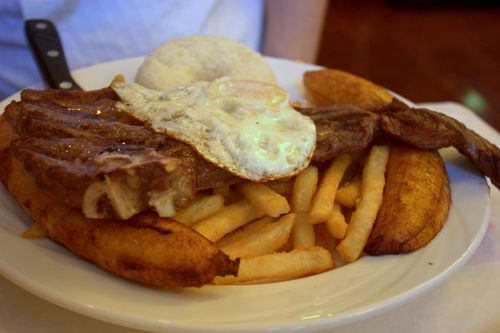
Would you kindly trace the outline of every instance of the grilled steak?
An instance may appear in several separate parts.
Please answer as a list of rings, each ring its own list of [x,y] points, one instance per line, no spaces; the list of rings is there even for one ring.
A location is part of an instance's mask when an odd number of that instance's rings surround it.
[[[394,100],[392,104],[383,109],[377,111],[380,116],[380,128],[382,133],[387,136],[417,147],[423,149],[437,149],[450,146],[454,147],[474,164],[480,172],[489,177],[493,184],[500,189],[500,152],[499,148],[468,128],[458,121],[443,114],[425,109],[410,108],[401,102]]]
[[[119,99],[109,87],[101,90],[86,92],[76,91],[72,92],[23,90],[21,102],[12,102],[6,109],[4,117],[14,126],[17,136],[10,146],[11,153],[22,161],[27,172],[35,178],[38,186],[70,206],[81,208],[87,217],[98,218],[115,218],[126,219],[152,206],[162,216],[172,216],[174,207],[183,207],[190,202],[196,191],[238,182],[238,178],[226,171],[204,160],[189,146],[162,134],[158,134],[133,117],[118,111],[114,105]]]
[[[353,106],[348,105],[346,106],[334,106],[326,108],[298,108],[300,112],[312,118],[316,126],[317,144],[312,159],[317,162],[323,162],[331,159],[344,153],[361,151],[369,145],[378,133],[378,127],[379,117],[372,112],[366,111]]]
[[[342,153],[359,151],[367,147],[375,138],[386,138],[399,141],[421,149],[437,149],[452,146],[468,158],[484,175],[488,176],[496,187],[500,188],[500,149],[458,121],[443,114],[426,109],[412,108],[395,99],[391,104],[379,109],[368,111],[349,105],[340,105],[318,108],[297,108],[301,112],[309,116],[314,120],[317,130],[317,146],[312,160],[320,162],[329,160]]]

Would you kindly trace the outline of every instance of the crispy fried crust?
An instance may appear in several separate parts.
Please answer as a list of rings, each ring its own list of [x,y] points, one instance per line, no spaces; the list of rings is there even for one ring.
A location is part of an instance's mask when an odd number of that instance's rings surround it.
[[[310,101],[316,106],[325,106],[343,104],[349,104],[354,105],[362,109],[369,110],[379,108],[391,103],[393,97],[386,91],[382,88],[371,82],[362,78],[346,72],[334,69],[322,69],[324,70],[309,71],[304,73],[303,78],[303,82]]]
[[[190,228],[168,218],[161,218],[151,214],[142,214],[125,221],[88,219],[78,210],[55,200],[37,187],[32,178],[25,173],[21,162],[9,154],[8,143],[13,133],[4,119],[0,117],[0,149],[2,149],[0,161],[1,180],[8,189],[33,220],[39,223],[45,230],[51,239],[63,245],[78,255],[117,275],[139,282],[160,287],[183,286],[199,286],[211,282],[215,275],[236,274],[238,266],[237,262],[232,261],[211,242]]]
[[[407,253],[418,249],[430,242],[441,229],[447,218],[450,202],[450,192],[448,178],[442,158],[436,150],[422,150],[405,146],[392,146],[386,176],[386,185],[382,205],[368,242],[365,248],[365,252],[374,255]]]

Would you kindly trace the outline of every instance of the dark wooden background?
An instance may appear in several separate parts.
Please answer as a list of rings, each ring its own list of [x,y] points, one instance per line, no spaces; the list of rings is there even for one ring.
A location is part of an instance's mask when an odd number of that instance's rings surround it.
[[[454,101],[461,103],[473,110],[493,127],[500,131],[500,7],[494,5],[495,1],[480,5],[478,1],[461,1],[459,6],[451,1],[441,1],[441,5],[436,5],[437,1],[399,1],[400,5],[396,5],[380,0],[331,0],[325,24],[317,63],[324,66],[345,70],[364,77],[397,92],[415,102]],[[412,6],[401,5],[403,3],[418,3]]]

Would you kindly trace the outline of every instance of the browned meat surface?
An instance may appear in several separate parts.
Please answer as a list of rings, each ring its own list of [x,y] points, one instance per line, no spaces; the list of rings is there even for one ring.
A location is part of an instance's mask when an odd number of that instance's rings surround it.
[[[350,105],[337,105],[319,108],[297,108],[300,112],[310,116],[315,122],[317,128],[318,142],[312,159],[319,162],[331,159],[346,151],[352,152],[362,150],[376,138],[390,138],[423,149],[437,149],[453,146],[470,160],[484,175],[488,176],[496,187],[500,188],[500,151],[497,147],[466,127],[458,121],[443,114],[425,109],[411,108],[396,100],[393,103],[383,108],[372,111],[365,111]]]
[[[488,176],[496,187],[500,188],[500,152],[499,148],[468,128],[458,121],[443,114],[425,109],[418,109],[410,108],[398,101],[394,101],[391,105],[379,111],[380,117],[380,128],[384,135],[423,149],[437,149],[450,146],[454,147],[461,153],[467,157],[484,175]]]
[[[378,116],[374,113],[363,110],[353,106],[334,106],[326,108],[320,108],[310,109],[304,108],[298,110],[312,118],[316,125],[317,143],[313,157],[313,161],[322,162],[330,160],[334,157],[347,152],[355,152],[360,151],[367,147],[372,141],[376,134],[378,127]]]
[[[97,218],[113,217],[125,219],[151,207],[161,210],[172,204],[180,208],[190,202],[196,191],[236,182],[238,178],[200,158],[190,147],[165,135],[156,133],[131,116],[116,110],[114,106],[118,98],[110,88],[88,92],[35,91],[23,90],[21,102],[12,102],[6,109],[5,118],[14,126],[18,138],[11,143],[12,153],[23,162],[26,170],[36,179],[39,186],[67,204],[81,208],[87,216]],[[168,217],[171,211],[158,212]]]

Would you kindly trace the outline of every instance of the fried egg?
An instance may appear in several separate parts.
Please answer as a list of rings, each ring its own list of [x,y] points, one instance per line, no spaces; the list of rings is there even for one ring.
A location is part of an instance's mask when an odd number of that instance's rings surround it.
[[[148,89],[136,83],[127,84],[121,80],[114,80],[112,87],[121,99],[121,108],[147,124],[157,132],[164,133],[190,145],[207,160],[241,177],[254,181],[264,181],[294,175],[309,164],[316,144],[316,129],[312,120],[296,111],[290,106],[288,93],[278,86],[264,82],[240,80],[232,78],[222,78],[209,82],[201,81],[192,84],[161,91]]]

